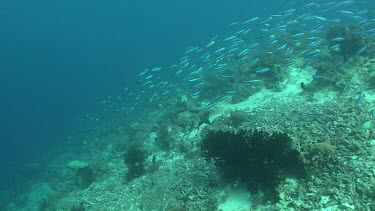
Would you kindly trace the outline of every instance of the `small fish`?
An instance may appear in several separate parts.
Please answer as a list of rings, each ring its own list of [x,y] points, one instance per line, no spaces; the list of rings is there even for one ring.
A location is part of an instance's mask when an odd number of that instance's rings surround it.
[[[304,14],[296,18],[298,20],[299,19],[303,19],[309,16],[309,14]]]
[[[243,34],[245,30],[240,30],[236,32],[233,34],[236,35]]]
[[[203,90],[199,90],[199,91],[193,93],[192,96],[194,97],[198,96],[201,92]]]
[[[338,51],[340,48],[340,44],[335,44],[337,45],[333,45],[332,47],[330,47],[331,50]]]
[[[182,70],[181,68],[180,70],[179,70],[174,74],[177,75],[181,74]]]
[[[190,82],[194,82],[200,80],[198,79],[202,79],[199,77],[197,78],[189,79],[188,81]]]
[[[278,42],[278,40],[273,40],[269,43],[272,44],[274,44]]]
[[[227,94],[217,100],[216,102],[220,102],[224,100],[228,97],[232,95],[231,94]]]
[[[225,50],[225,47],[223,47],[213,52],[214,54],[222,51]]]
[[[150,83],[152,83],[152,81],[147,81],[141,85],[144,86]]]
[[[287,63],[287,66],[290,66],[295,64],[295,61],[291,61]]]
[[[302,36],[304,35],[303,31],[302,33],[299,33],[291,35],[291,37],[294,37],[292,38]]]
[[[313,51],[307,52],[302,55],[306,58],[308,58],[315,57],[319,55],[320,55],[320,51],[319,50],[315,50]]]
[[[364,94],[362,95],[357,99],[356,103],[356,107],[360,107],[359,106],[363,101],[365,99],[365,95]]]
[[[253,18],[243,22],[242,24],[246,24],[257,20],[260,18],[258,17],[254,17],[256,18]]]
[[[345,37],[336,37],[332,39],[331,40],[331,41],[340,42],[344,41],[345,39]]]
[[[325,77],[322,75],[313,75],[312,77],[315,79],[323,79]]]
[[[256,71],[256,73],[264,73],[269,71],[271,69],[267,67],[263,67],[265,68],[262,68]]]
[[[220,74],[216,74],[217,76],[221,78],[226,78],[224,79],[229,78],[233,78],[233,76],[225,75]]]
[[[234,22],[228,25],[226,26],[228,27],[233,26],[239,24],[239,22]]]
[[[313,113],[309,113],[306,115],[310,118],[317,118],[323,116],[323,114]]]
[[[156,67],[152,69],[151,72],[156,72],[162,69],[161,67]]]
[[[236,38],[236,36],[231,36],[227,38],[222,41],[227,41],[232,40]]]
[[[250,50],[248,48],[244,50],[239,53],[238,56],[240,56],[248,52]]]
[[[216,106],[217,101],[213,101],[209,103],[205,106],[205,109],[212,108],[215,104]]]
[[[329,20],[329,22],[340,23],[342,21],[340,20],[342,19],[339,18],[335,19]]]
[[[355,14],[353,12],[345,10],[340,10],[338,11],[337,12],[337,13],[348,14]]]
[[[340,65],[344,63],[344,58],[342,57],[337,61],[337,65]]]
[[[251,45],[250,43],[249,49],[259,45],[259,43],[252,43]]]
[[[327,21],[327,19],[323,17],[319,16],[312,16],[316,19],[322,21]]]
[[[313,9],[317,9],[321,6],[319,4],[313,3],[307,3],[309,4],[305,4],[304,7]]]
[[[340,92],[339,95],[342,95],[347,89],[348,85],[346,84],[344,84],[343,87]]]
[[[359,55],[364,52],[367,48],[367,46],[365,46],[361,48],[357,51],[357,53],[355,54]]]
[[[311,47],[315,47],[321,44],[321,42],[319,41],[315,41],[311,43],[307,46]]]
[[[250,66],[252,66],[256,64],[259,60],[259,58],[255,58],[250,64]]]
[[[195,71],[196,74],[200,73],[202,71],[203,67],[201,67]]]
[[[248,86],[250,86],[254,84],[262,82],[262,80],[258,79],[255,79],[248,81],[243,84],[243,85]]]
[[[205,48],[211,47],[215,42],[216,41],[211,41],[210,43],[205,46]]]
[[[294,50],[294,48],[292,47],[290,48],[288,48],[286,53],[284,54],[287,55],[291,54]]]
[[[276,50],[276,51],[284,49],[287,45],[288,44],[283,44],[282,46],[274,50]]]
[[[313,36],[311,37],[304,38],[307,40],[313,40],[317,38]]]

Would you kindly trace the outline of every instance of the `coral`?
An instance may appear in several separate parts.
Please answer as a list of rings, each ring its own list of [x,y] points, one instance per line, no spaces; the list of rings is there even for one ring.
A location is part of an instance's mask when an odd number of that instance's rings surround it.
[[[355,32],[358,31],[363,30],[360,26],[356,25],[335,25],[330,28],[327,33],[326,38],[330,45],[331,46],[338,44],[340,44],[340,48],[339,49],[338,54],[344,57],[344,60],[346,60],[352,56],[356,55],[359,49],[367,45],[368,42],[364,36]],[[339,37],[344,39],[345,40],[340,41],[339,42],[334,40],[334,39]]]
[[[71,209],[69,210],[72,211],[85,211],[84,205],[83,202],[79,202],[79,203],[73,205]]]
[[[321,142],[323,143],[318,143],[313,146],[313,151],[318,154],[321,155],[328,156],[332,154],[334,152],[335,148],[330,142]]]
[[[246,114],[246,112],[238,110],[234,110],[236,111],[231,111],[230,115],[229,116],[229,122],[231,127],[238,128],[243,123],[247,121],[248,117]]]
[[[278,201],[278,195],[275,189],[280,182],[288,176],[305,177],[305,166],[299,158],[301,154],[297,150],[292,148],[292,142],[288,135],[284,133],[270,133],[263,131],[254,130],[248,131],[244,130],[234,131],[221,131],[210,131],[206,136],[202,142],[202,151],[205,158],[209,160],[213,159],[219,169],[221,169],[227,179],[234,180],[239,179],[248,184],[249,189],[253,191],[264,191],[269,199],[273,201]]]
[[[76,170],[76,175],[75,182],[78,187],[85,188],[89,187],[95,180],[96,177],[93,168],[89,167],[84,167],[86,168],[81,168]]]
[[[156,143],[162,150],[167,151],[170,149],[170,142],[171,138],[169,132],[168,125],[166,124],[161,124],[157,133]]]
[[[145,170],[145,168],[144,164],[146,157],[147,159],[145,148],[144,150],[141,146],[134,144],[132,144],[127,150],[127,151],[124,156],[124,162],[128,167],[127,179],[130,180],[137,178],[144,174]]]
[[[82,188],[86,188],[90,186],[95,180],[95,175],[94,171],[92,167],[90,167],[88,163],[83,161],[76,160],[68,163],[68,167],[75,172],[75,183],[78,187]]]
[[[242,86],[238,86],[236,87],[236,91],[233,95],[231,99],[231,103],[234,104],[236,104],[245,101],[246,99],[257,91],[259,87],[258,88],[254,86],[252,87]]]
[[[186,209],[184,204],[183,201],[179,200],[173,200],[169,201],[167,206],[165,210],[168,211],[185,211]]]
[[[313,145],[310,151],[307,156],[307,158],[313,163],[311,163],[313,168],[318,166],[321,168],[326,167],[330,166],[328,165],[334,161],[331,158],[332,155],[335,151],[335,146],[334,146],[328,141],[325,142],[317,143]],[[316,170],[311,169],[308,171],[313,172]]]

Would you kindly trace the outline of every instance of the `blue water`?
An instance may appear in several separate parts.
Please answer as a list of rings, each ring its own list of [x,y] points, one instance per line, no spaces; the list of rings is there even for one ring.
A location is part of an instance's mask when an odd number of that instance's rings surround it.
[[[0,126],[1,137],[0,154],[1,175],[0,180],[0,188],[7,188],[11,183],[13,177],[28,163],[44,160],[54,155],[55,149],[68,143],[67,137],[79,134],[79,119],[87,112],[97,109],[99,101],[109,95],[115,95],[125,87],[135,84],[135,75],[145,68],[174,64],[189,45],[206,43],[209,39],[225,30],[225,26],[234,21],[242,21],[257,16],[268,16],[279,9],[284,2],[277,0],[250,1],[246,0],[227,1],[223,0],[205,0],[175,1],[159,0],[127,1],[121,0],[104,1],[86,0],[42,1],[17,0],[2,2],[0,10],[0,54],[0,86],[1,94],[0,107],[1,111]]]

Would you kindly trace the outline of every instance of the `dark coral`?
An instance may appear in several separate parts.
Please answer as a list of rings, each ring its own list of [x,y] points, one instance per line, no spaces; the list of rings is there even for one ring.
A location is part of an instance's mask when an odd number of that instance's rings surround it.
[[[85,188],[89,187],[95,180],[96,178],[96,176],[93,168],[89,166],[82,168],[76,170],[76,175],[75,182],[78,187]]]
[[[367,45],[368,42],[366,38],[363,34],[359,33],[356,32],[364,30],[360,27],[356,25],[337,25],[332,27],[331,27],[328,32],[326,38],[328,42],[329,42],[331,46],[338,44],[340,44],[340,49],[339,54],[344,57],[344,61],[348,59],[352,56],[356,55],[359,49]],[[344,38],[344,40],[340,41],[336,41],[334,40],[338,37]]]
[[[214,160],[218,168],[221,169],[225,177],[230,180],[235,180],[239,179],[247,184],[251,191],[262,191],[266,194],[268,199],[274,201],[278,201],[278,195],[275,189],[279,183],[288,176],[301,177],[305,177],[305,167],[300,158],[300,152],[292,147],[292,141],[288,135],[284,133],[269,133],[264,131],[254,130],[248,131],[244,130],[234,131],[221,131],[212,131],[208,132],[202,143],[202,151],[205,158],[209,160]]]
[[[143,175],[145,171],[145,167],[144,163],[146,158],[147,158],[147,152],[140,145],[132,144],[127,150],[127,151],[124,156],[124,162],[128,167],[127,179],[130,180],[137,178]]]
[[[164,123],[165,124],[161,124],[157,132],[157,138],[155,140],[156,144],[160,147],[161,150],[165,151],[169,151],[171,143],[171,137],[168,130],[168,125]]]

